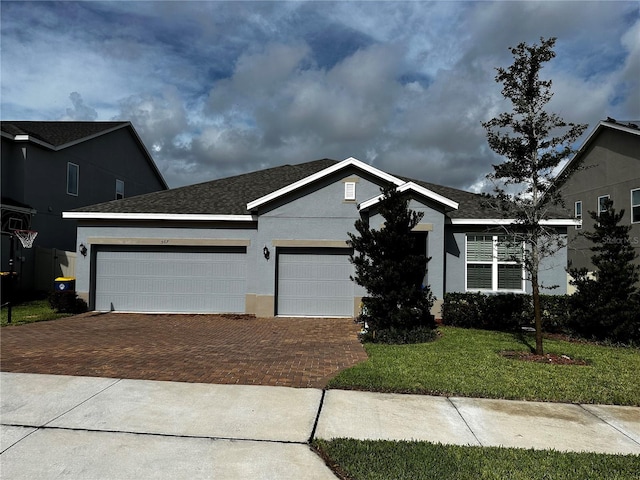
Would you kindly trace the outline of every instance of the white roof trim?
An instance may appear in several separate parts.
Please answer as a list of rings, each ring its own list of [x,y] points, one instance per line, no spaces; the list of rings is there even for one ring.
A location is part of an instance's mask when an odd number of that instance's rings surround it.
[[[457,210],[459,205],[458,203],[432,191],[413,182],[407,182],[396,188],[400,192],[404,192],[410,190],[444,205]],[[382,194],[363,202],[358,206],[359,210],[364,210],[378,203],[383,198]]]
[[[269,202],[318,180],[342,169],[351,166],[361,169],[377,177],[399,186],[405,183],[400,179],[383,171],[362,162],[353,157],[350,157],[334,165],[302,179],[264,196],[252,201],[247,204],[247,210],[252,210]]]
[[[102,212],[63,212],[61,216],[65,219],[88,220],[142,220],[146,221],[153,220],[182,221],[210,221],[248,222],[255,221],[257,217],[250,215],[231,215],[209,214],[176,214],[154,213],[124,213]]]
[[[455,218],[451,220],[451,224],[456,225],[516,225],[518,222],[514,219],[491,219],[473,218],[469,219]],[[540,221],[540,225],[547,226],[569,226],[582,225],[582,221],[577,219],[552,219]]]

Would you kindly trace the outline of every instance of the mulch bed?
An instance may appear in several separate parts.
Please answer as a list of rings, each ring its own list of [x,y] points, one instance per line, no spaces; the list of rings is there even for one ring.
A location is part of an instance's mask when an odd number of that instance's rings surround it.
[[[588,365],[589,363],[585,360],[572,358],[566,355],[564,355],[549,353],[542,355],[537,355],[531,352],[515,351],[502,351],[500,353],[503,357],[516,360],[559,365]]]

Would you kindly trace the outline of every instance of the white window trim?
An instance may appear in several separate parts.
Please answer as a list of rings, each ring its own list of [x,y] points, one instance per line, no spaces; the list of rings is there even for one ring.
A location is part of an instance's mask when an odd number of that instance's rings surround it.
[[[630,220],[631,220],[630,224],[640,224],[640,221],[634,222],[633,219],[633,211],[634,207],[636,207],[640,208],[640,203],[635,205],[634,206],[633,199],[633,193],[636,192],[640,192],[640,188],[635,188],[630,190],[630,202],[631,206],[630,211],[631,216]]]
[[[498,238],[505,235],[490,235],[479,233],[471,233],[465,235],[465,264],[464,268],[465,286],[465,292],[482,292],[505,293],[524,293],[526,289],[525,275],[522,273],[521,288],[519,289],[498,289],[498,265],[518,265],[518,262],[514,261],[498,261]],[[493,244],[492,247],[492,261],[473,261],[469,262],[467,259],[468,245],[468,240],[469,236],[491,236]],[[476,288],[470,289],[468,286],[468,264],[477,264],[492,265],[492,289],[482,289]],[[521,264],[521,272],[524,272],[524,268]]]
[[[583,213],[582,214],[583,208],[583,203],[580,199],[580,201],[576,201],[574,207],[574,216],[576,220],[580,220],[580,223],[575,225],[575,229],[577,230],[582,229],[582,225]],[[580,212],[578,215],[578,205],[580,205]]]
[[[120,198],[125,198],[125,183],[123,180],[117,179],[116,178],[115,189],[115,198],[116,200],[119,199],[118,194],[119,196],[120,191],[119,193],[118,185],[122,185],[122,197]]]
[[[598,196],[597,205],[596,209],[597,208],[598,215],[599,217],[602,212],[600,208],[600,200],[605,198],[610,199],[610,195],[607,194],[607,195]]]
[[[76,164],[71,162],[67,162],[66,181],[67,185],[66,189],[66,193],[69,195],[78,197],[79,193],[79,165]],[[76,167],[76,192],[74,193],[70,192],[69,178],[69,174],[70,168],[72,165]]]

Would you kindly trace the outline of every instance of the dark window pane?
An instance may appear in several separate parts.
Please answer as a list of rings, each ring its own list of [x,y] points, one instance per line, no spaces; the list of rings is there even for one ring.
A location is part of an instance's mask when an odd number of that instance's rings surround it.
[[[498,290],[522,290],[522,267],[519,265],[498,265]]]
[[[467,265],[467,289],[492,289],[492,265],[474,264]]]

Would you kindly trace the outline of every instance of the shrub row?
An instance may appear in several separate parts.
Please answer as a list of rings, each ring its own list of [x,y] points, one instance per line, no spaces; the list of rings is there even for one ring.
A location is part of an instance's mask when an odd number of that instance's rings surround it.
[[[510,293],[488,295],[480,293],[447,293],[444,297],[442,312],[442,318],[443,324],[457,327],[504,331],[517,331],[524,327],[534,327],[533,303],[531,295]],[[541,302],[543,330],[550,333],[571,333],[568,327],[569,321],[569,308],[568,295],[541,295]]]

